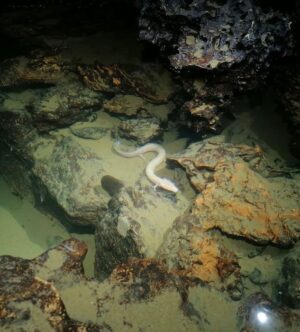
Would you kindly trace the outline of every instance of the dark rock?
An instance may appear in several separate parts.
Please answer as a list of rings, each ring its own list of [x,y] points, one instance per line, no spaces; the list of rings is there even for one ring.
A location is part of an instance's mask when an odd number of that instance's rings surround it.
[[[251,259],[255,257],[259,256],[265,251],[266,247],[262,246],[262,247],[255,248],[253,251],[249,252],[248,257],[249,258]]]
[[[104,175],[101,180],[101,184],[104,190],[106,190],[110,196],[113,196],[119,194],[121,190],[124,186],[123,182],[109,175]]]
[[[179,76],[182,83],[183,93],[181,98],[175,98],[174,102],[179,110],[178,115],[178,121],[182,127],[186,127],[200,135],[204,136],[208,133],[217,133],[224,128],[228,119],[233,118],[229,112],[230,107],[236,90],[244,90],[253,88],[249,83],[243,86],[239,83],[242,78],[238,78],[233,69],[231,69],[230,74],[222,73],[217,73],[213,76],[202,74],[194,75],[197,77],[187,77],[183,75]]]
[[[256,2],[250,1],[227,0],[221,1],[183,1],[147,0],[142,3],[140,18],[140,38],[158,46],[162,54],[167,56],[173,69],[182,73],[177,79],[182,83],[185,94],[185,100],[181,100],[177,106],[181,111],[179,115],[182,125],[203,136],[207,134],[218,133],[226,123],[224,112],[228,112],[228,107],[232,103],[234,94],[253,89],[266,81],[270,66],[277,59],[292,53],[293,43],[292,30],[292,17],[274,10],[269,7],[261,8]]]
[[[187,2],[179,0],[171,1],[143,1],[140,20],[140,38],[158,46],[163,52],[167,54],[171,64],[176,69],[195,67],[208,70],[218,68],[229,68],[236,64],[249,65],[257,69],[268,66],[275,55],[283,56],[290,41],[290,20],[288,16],[270,9],[264,11],[251,1],[213,1],[209,2],[203,1],[191,1]]]
[[[300,307],[300,258],[300,257],[296,250],[296,255],[291,254],[290,257],[285,258],[282,265],[282,276],[275,288],[276,294],[277,292],[277,297],[281,302],[290,307],[299,309]]]
[[[153,259],[144,259],[130,258],[126,264],[120,264],[115,268],[110,276],[110,280],[117,282],[130,283],[126,297],[139,301],[149,299],[160,293],[164,289],[173,287],[176,283],[176,277],[166,269],[166,266],[160,261]],[[179,283],[182,288],[188,285],[183,279]]]
[[[53,85],[61,81],[65,74],[63,71],[63,65],[59,57],[55,56],[41,56],[43,57],[31,58],[22,57],[6,60],[0,64],[0,88],[10,88],[25,87],[38,86],[45,85],[43,86]]]
[[[132,95],[117,95],[111,99],[104,101],[103,106],[104,110],[110,113],[117,115],[124,115],[128,117],[136,116],[145,114],[146,116],[150,114],[150,110],[151,104],[146,101],[140,97]]]
[[[35,134],[35,131],[30,114],[24,110],[18,110],[14,111],[2,109],[0,112],[0,125],[1,133],[0,140],[12,151],[17,151],[19,155],[22,155],[22,158],[26,159],[26,155],[21,152],[26,148],[27,143],[31,140]]]
[[[292,61],[288,64],[284,64],[275,68],[272,82],[276,90],[276,94],[278,101],[283,107],[288,119],[291,131],[291,141],[290,148],[292,153],[296,158],[300,159],[300,70],[299,59],[296,59],[296,62]]]

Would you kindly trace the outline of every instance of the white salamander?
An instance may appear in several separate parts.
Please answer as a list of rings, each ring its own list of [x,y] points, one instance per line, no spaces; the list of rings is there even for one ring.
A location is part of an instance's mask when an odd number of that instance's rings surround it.
[[[164,149],[160,145],[151,143],[145,145],[133,151],[129,152],[121,151],[118,147],[121,142],[117,141],[113,145],[114,150],[120,155],[124,157],[129,158],[137,156],[140,156],[145,153],[150,152],[158,152],[157,156],[148,163],[146,167],[146,174],[150,181],[154,183],[155,185],[160,187],[164,189],[175,193],[179,191],[179,190],[172,181],[165,178],[161,178],[154,174],[156,167],[166,160],[166,153]]]

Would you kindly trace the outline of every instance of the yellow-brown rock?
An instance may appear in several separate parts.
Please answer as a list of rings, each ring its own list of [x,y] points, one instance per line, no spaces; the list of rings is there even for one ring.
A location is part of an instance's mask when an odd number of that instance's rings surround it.
[[[251,147],[243,145],[234,145],[222,142],[218,139],[211,139],[203,142],[192,144],[187,151],[173,158],[185,168],[190,178],[191,182],[199,193],[193,204],[192,215],[198,219],[203,231],[218,229],[227,234],[245,238],[260,243],[270,243],[282,245],[290,245],[300,237],[300,208],[299,204],[300,198],[300,187],[298,182],[291,177],[287,177],[273,169],[264,158],[261,150],[257,147]]]

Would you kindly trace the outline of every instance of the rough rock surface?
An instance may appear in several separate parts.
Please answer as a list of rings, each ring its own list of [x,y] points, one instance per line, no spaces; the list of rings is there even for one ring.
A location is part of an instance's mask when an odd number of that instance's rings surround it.
[[[290,24],[288,16],[270,9],[264,11],[251,1],[191,1],[187,2],[180,0],[170,1],[160,0],[152,1],[143,1],[140,22],[140,38],[157,45],[168,55],[171,65],[176,69],[195,67],[211,70],[219,67],[228,68],[235,64],[243,63],[257,69],[263,66],[268,66],[275,53],[282,56],[289,41]]]
[[[243,74],[239,73],[234,68],[228,73],[216,73],[213,77],[208,75],[200,74],[195,78],[182,77],[183,88],[187,95],[188,100],[184,99],[177,103],[180,110],[180,121],[182,125],[201,135],[205,135],[206,133],[215,134],[225,127],[231,106],[234,99],[235,92],[240,91],[251,90],[258,84],[259,78],[255,77],[251,82],[250,78],[250,74],[246,71]],[[249,75],[247,79],[242,75]],[[260,75],[260,79],[262,79],[261,74]]]
[[[77,83],[67,84],[51,88],[38,100],[33,104],[30,110],[32,115],[34,124],[39,132],[44,132],[61,127],[67,126],[78,121],[84,121],[93,111],[101,109],[102,103],[102,95],[92,91]]]
[[[233,96],[241,91],[249,91],[265,82],[269,72],[270,66],[276,59],[283,58],[293,52],[294,43],[293,32],[297,15],[290,15],[273,9],[261,2],[231,0],[217,1],[185,1],[147,0],[142,3],[139,25],[140,29],[140,38],[158,46],[162,54],[168,57],[171,67],[182,74],[178,78],[186,94],[185,98],[177,100],[180,111],[179,115],[182,125],[189,128],[203,137],[208,133],[218,133],[224,126],[226,119],[223,112],[228,112],[228,106],[233,102]]]
[[[126,67],[115,64],[116,65],[107,66],[96,64],[91,66],[85,65],[78,65],[78,72],[86,86],[95,91],[111,94],[118,94],[122,93],[127,94],[133,94],[141,97],[147,101],[156,104],[166,103],[171,97],[174,92],[174,87],[170,78],[164,74],[165,77],[162,77],[162,72],[160,68],[155,66],[134,67],[130,66]]]
[[[96,256],[95,265],[96,275],[100,278],[109,275],[116,266],[121,263],[126,263],[129,257],[155,257],[157,251],[164,241],[164,235],[172,225],[176,217],[180,215],[189,204],[184,198],[172,198],[173,195],[163,192],[155,192],[153,188],[145,185],[122,189],[119,195],[110,201],[108,210],[104,217],[99,219],[96,226]]]
[[[42,56],[40,57],[36,57],[30,58],[22,57],[6,60],[1,63],[0,68],[0,88],[7,88],[26,87],[44,85],[52,85],[57,83],[62,80],[65,74],[63,71],[63,65],[59,57],[55,56]]]
[[[70,137],[65,137],[57,139],[51,152],[36,160],[35,164],[32,170],[35,177],[36,185],[41,187],[41,191],[49,195],[63,211],[69,220],[79,225],[94,225],[98,214],[105,210],[109,197],[104,191],[99,194],[101,177],[103,170],[103,160],[78,144]]]
[[[87,251],[87,247],[84,243],[74,239],[70,239],[32,260],[4,256],[0,257],[0,291],[0,327],[6,330],[23,330],[30,331],[38,328],[47,331],[132,331],[158,331],[164,329],[176,332],[187,331],[196,332],[204,323],[197,311],[198,319],[193,318],[196,309],[189,310],[189,302],[187,296],[188,283],[176,279],[167,273],[164,266],[155,261],[147,260],[132,260],[126,265],[121,265],[114,271],[110,278],[101,283],[94,280],[87,280],[82,273],[82,261]],[[161,307],[164,307],[164,315],[161,315]]]
[[[0,96],[0,117],[1,141],[9,148],[18,151],[20,157],[24,159],[28,158],[27,145],[35,138],[38,133],[43,133],[69,125],[80,120],[87,120],[93,112],[100,109],[102,104],[102,95],[94,92],[84,87],[79,83],[72,84],[64,84],[57,87],[48,88],[44,90],[31,90],[11,92],[2,92]]]
[[[175,272],[192,280],[200,280],[206,283],[212,284],[217,288],[224,290],[225,288],[232,300],[239,300],[243,294],[243,286],[241,281],[240,268],[237,257],[213,236],[206,233],[202,228],[197,219],[187,214],[180,217],[175,221],[173,227],[166,233],[164,241],[158,253],[157,257],[166,263],[170,271]]]
[[[156,118],[152,117],[145,117],[147,118],[132,119],[122,120],[118,127],[118,133],[120,137],[128,139],[133,140],[139,144],[142,145],[149,142],[153,139],[157,138],[161,136],[163,132],[163,130],[160,125],[160,121]]]
[[[32,140],[35,135],[35,129],[30,114],[23,109],[8,110],[4,108],[0,108],[0,125],[1,133],[0,140],[6,147],[12,151],[17,151],[21,158],[26,159],[27,157],[25,152],[24,154],[24,148],[26,151],[26,146],[28,142]]]
[[[253,147],[242,145],[234,145],[222,142],[222,136],[193,144],[181,154],[171,157],[185,168],[192,184],[199,193],[193,204],[192,213],[199,221],[204,231],[218,229],[227,234],[236,236],[260,243],[270,243],[282,245],[292,245],[299,237],[300,210],[299,206],[300,190],[299,183],[292,178],[272,174],[272,168],[266,166],[261,149],[257,147]],[[266,173],[262,171],[266,168]]]
[[[71,130],[72,134],[76,136],[84,139],[88,139],[97,140],[103,138],[108,133],[108,129],[101,128],[97,127],[77,127],[76,124],[75,125],[70,127],[70,132]]]
[[[67,273],[82,274],[82,261],[88,249],[85,244],[76,240],[68,240],[59,245],[55,250],[49,251],[33,260],[29,260],[7,256],[0,256],[0,320],[0,326],[6,330],[25,330],[29,331],[37,328],[49,331],[102,331],[101,326],[92,324],[83,323],[70,318],[58,290],[53,284],[49,275],[46,279],[41,270],[45,267],[52,268],[51,274],[58,279],[63,277]]]
[[[132,95],[117,95],[111,99],[107,100],[103,103],[103,106],[104,110],[113,114],[120,115],[124,115],[130,117],[139,115],[141,113],[149,113],[149,112],[148,108],[152,105],[150,104],[140,97]]]
[[[156,117],[165,123],[168,119],[168,116],[172,109],[171,105],[154,105],[146,101],[140,97],[132,95],[117,95],[111,99],[104,101],[103,106],[104,110],[115,115],[121,116],[132,117],[143,117],[152,116]]]

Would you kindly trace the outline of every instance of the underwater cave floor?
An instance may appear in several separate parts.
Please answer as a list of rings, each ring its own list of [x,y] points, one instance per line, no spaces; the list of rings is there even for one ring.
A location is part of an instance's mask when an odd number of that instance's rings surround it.
[[[84,261],[85,275],[91,278],[94,274],[94,267],[95,245],[93,235],[73,232],[68,231],[57,219],[44,211],[37,209],[31,196],[20,197],[13,194],[8,184],[0,176],[0,255],[9,255],[31,259],[54,247],[64,240],[73,237],[83,241],[88,245],[88,253]],[[236,144],[260,145],[267,157],[282,164],[295,162],[288,151],[288,133],[279,114],[273,111],[276,106],[267,95],[253,107],[246,97],[237,102],[233,111],[237,119],[222,133],[227,141]],[[78,59],[85,63],[92,63],[97,60],[105,64],[113,62],[120,63],[125,58],[127,63],[138,63],[141,56],[142,50],[133,37],[122,33],[122,29],[118,29],[119,35],[114,31],[97,34],[91,37],[69,37],[65,39],[65,48],[63,52],[63,59],[73,61]],[[239,304],[235,302],[229,302],[220,297],[218,292],[208,287],[198,287],[191,291],[190,300],[197,309],[206,313],[206,321],[210,323],[209,331],[234,331],[236,327],[236,312]],[[139,158],[135,158],[124,160],[111,151],[111,146],[114,138],[106,137],[98,141],[85,140],[74,136],[69,129],[65,128],[54,131],[53,136],[71,136],[83,146],[104,157],[110,166],[110,174],[121,180],[127,185],[131,185],[136,182],[143,172],[145,161]],[[273,247],[267,247],[263,255],[258,255],[250,261],[248,255],[253,252],[259,251],[259,247],[241,240],[227,238],[223,236],[223,240],[229,248],[239,256],[242,272],[250,272],[256,268],[269,279],[276,278],[281,268],[282,260],[290,249],[281,249]],[[134,320],[137,325],[143,325],[147,318],[152,315],[153,326],[159,327],[161,331],[176,331],[179,314],[179,309],[169,305],[173,299],[176,305],[180,303],[178,294],[170,294],[166,292],[147,304],[138,303],[127,311],[126,315]],[[61,290],[61,295],[68,312],[71,317],[85,322],[90,321],[97,323],[97,308],[93,301],[93,291],[99,287],[99,283],[95,283],[93,287],[82,284]],[[164,134],[162,145],[166,148],[168,153],[174,153],[186,147],[190,137],[178,138],[175,130],[171,130]],[[112,128],[117,125],[118,119],[100,110],[97,119],[92,124],[105,128]],[[112,322],[117,321],[114,315],[123,315],[122,311],[116,311],[114,307],[110,307],[106,314],[107,320]],[[195,193],[187,183],[184,189],[184,198],[191,201]],[[174,322],[166,321],[157,306],[170,311],[170,315],[174,317]],[[261,288],[248,282],[245,289],[246,296]],[[113,326],[118,331],[132,331],[131,326]],[[186,321],[186,331],[196,331],[195,325]],[[173,176],[173,170],[165,169],[158,174],[168,176]],[[48,43],[59,44],[62,38],[56,39],[50,38]],[[47,154],[47,146],[42,147],[37,153]],[[269,296],[273,291],[265,286],[264,290]],[[106,288],[105,283],[101,283],[98,292]],[[151,158],[153,154],[147,154],[146,161]],[[226,318],[226,322],[220,318],[220,313]],[[81,123],[82,127],[91,123]],[[300,179],[300,175],[294,174]]]
[[[84,261],[85,276],[92,277],[94,272],[94,263],[95,247],[93,235],[69,232],[59,221],[49,214],[36,208],[31,197],[20,198],[12,193],[10,188],[1,177],[0,180],[0,255],[11,255],[31,259],[60,243],[62,240],[74,237],[85,242],[88,246],[88,254]],[[276,138],[265,136],[266,132],[259,129],[261,124],[256,114],[261,112],[264,105],[253,110],[245,98],[236,105],[236,119],[222,134],[226,136],[227,141],[238,144],[245,143],[251,145],[259,144],[263,149],[267,157],[275,161],[280,160],[283,165],[285,158],[289,163],[294,161],[287,151],[288,134],[281,128],[283,125],[278,118],[273,121],[276,125],[271,132],[281,130],[282,134],[281,139],[276,142]],[[259,252],[259,247],[240,240],[220,236],[221,240],[226,242],[226,246],[236,253],[239,258],[242,273],[248,274],[257,269],[262,274],[262,278],[276,279],[280,271],[283,259],[290,250],[273,247],[268,247],[264,250],[263,255],[259,254],[250,260],[248,256],[255,252]],[[190,298],[196,308],[205,312],[205,318],[209,324],[207,331],[221,331],[225,324],[219,318],[219,312],[226,312],[226,327],[233,332],[236,326],[236,313],[239,306],[238,302],[228,302],[223,297],[219,297],[217,291],[204,287],[198,287],[190,291]],[[105,283],[99,288],[98,283],[87,285],[85,283],[59,290],[70,316],[78,320],[98,322],[96,306],[93,302],[93,293],[97,288],[98,292],[105,291]],[[146,322],[152,309],[154,317],[157,313],[155,306],[163,306],[168,307],[169,300],[179,301],[178,295],[166,291],[149,303],[133,305],[126,313],[129,317],[136,315],[133,319],[139,327]],[[132,185],[143,172],[145,161],[139,158],[126,159],[126,167],[111,167],[110,173],[123,181],[128,185]],[[81,144],[95,152],[102,151],[102,156],[109,160],[112,166],[119,165],[121,159],[110,149],[114,138],[108,137],[95,141],[74,137]],[[162,144],[170,154],[185,148],[189,138],[178,138],[176,131],[171,130],[164,135]],[[92,124],[107,127],[112,127],[116,125],[117,118],[99,110],[97,120]],[[153,326],[166,330],[176,329],[176,320],[169,322],[157,317],[156,322]],[[245,295],[258,291],[261,286],[254,285],[248,280],[245,284]],[[116,321],[114,315],[119,313],[120,307],[110,307],[106,317],[107,321]],[[71,131],[67,128],[55,131],[54,135],[72,136]],[[187,186],[185,191],[186,199],[192,200],[194,192]],[[184,322],[189,331],[196,331],[194,323],[188,321]],[[272,289],[269,282],[268,286],[263,286],[264,292],[272,297]],[[172,170],[167,170],[165,176],[172,176]],[[170,310],[176,310],[171,315],[180,315],[173,306]],[[115,325],[114,328],[125,330],[124,326]],[[47,146],[41,150],[43,154],[47,152]],[[89,122],[80,124],[89,126]],[[73,301],[78,297],[82,301]],[[263,116],[260,121],[264,121]],[[150,156],[145,156],[149,160]]]

